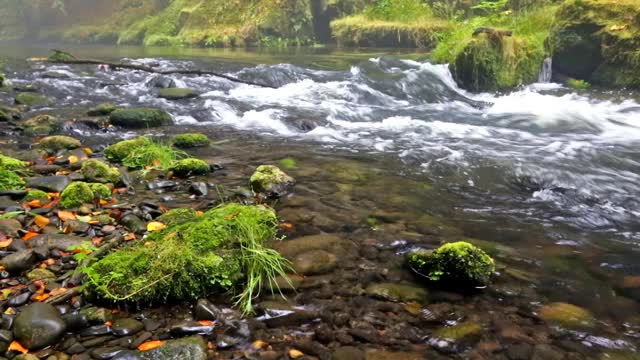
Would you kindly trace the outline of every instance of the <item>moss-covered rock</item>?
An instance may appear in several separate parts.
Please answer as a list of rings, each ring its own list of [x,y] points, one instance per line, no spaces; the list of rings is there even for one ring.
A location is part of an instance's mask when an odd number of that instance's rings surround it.
[[[16,104],[29,106],[30,107],[40,107],[49,106],[52,104],[51,100],[46,97],[30,92],[23,92],[16,95],[15,102]]]
[[[200,96],[198,92],[192,89],[188,88],[164,88],[159,90],[158,97],[163,98],[169,100],[177,100],[193,98]]]
[[[42,115],[38,115],[23,121],[19,123],[19,127],[23,130],[26,135],[35,136],[44,135],[48,135],[60,130],[61,126],[61,122],[56,117],[49,115],[44,114]]]
[[[482,327],[478,324],[474,322],[466,322],[460,324],[444,327],[435,331],[432,335],[434,338],[457,342],[471,336],[478,335],[482,332]]]
[[[271,209],[260,206],[247,206],[236,204],[228,204],[208,211],[203,215],[186,222],[169,226],[148,236],[145,242],[138,242],[111,254],[92,265],[87,271],[88,276],[87,289],[93,296],[117,302],[152,303],[164,303],[168,300],[188,300],[197,299],[216,292],[225,291],[238,284],[245,274],[249,278],[264,274],[265,266],[271,271],[278,272],[276,268],[269,268],[275,263],[254,262],[265,255],[282,267],[280,256],[263,247],[266,242],[274,238],[277,230],[277,218]],[[252,256],[242,255],[246,249],[251,249]],[[255,290],[255,283],[248,286]]]
[[[640,16],[640,2],[633,0],[568,0],[563,3],[556,15],[556,19],[548,40],[548,46],[553,55],[553,63],[554,71],[580,80],[586,80],[594,84],[612,86],[640,87]]]
[[[120,109],[113,111],[110,115],[110,120],[111,124],[127,128],[137,129],[164,126],[172,124],[172,119],[170,115],[164,111],[158,109],[146,108],[129,108],[127,109]]]
[[[22,200],[22,201],[27,202],[34,200],[47,201],[49,200],[49,197],[47,193],[41,190],[30,190],[27,194]]]
[[[261,165],[256,170],[250,179],[250,184],[254,191],[263,193],[276,197],[286,193],[295,184],[295,180],[277,167],[272,165]]]
[[[7,122],[13,120],[13,118],[8,110],[4,108],[0,107],[0,122]]]
[[[54,154],[61,150],[71,150],[76,149],[81,147],[81,142],[77,139],[67,136],[57,135],[59,136],[49,136],[41,139],[38,143],[38,147],[43,150],[50,154]]]
[[[464,88],[474,91],[492,91],[510,88],[523,84],[531,83],[536,81],[539,73],[540,67],[544,59],[544,53],[536,46],[526,39],[515,36],[504,36],[499,32],[487,34],[483,33],[476,35],[457,56],[454,63],[450,65],[451,72],[459,85]]]
[[[60,197],[60,203],[61,207],[66,208],[72,208],[80,206],[86,203],[92,203],[94,199],[94,194],[89,184],[82,182],[76,182],[69,184],[62,193]]]
[[[425,250],[420,250],[412,252],[408,255],[408,262],[411,268],[420,274],[432,281],[442,282],[444,285],[456,287],[481,286],[488,284],[491,276],[495,270],[495,265],[494,260],[481,249],[469,243],[460,241],[462,242],[448,243],[433,251]]]
[[[202,160],[193,158],[189,158],[176,161],[170,166],[168,170],[173,172],[175,175],[179,176],[200,175],[204,175],[210,172],[211,168],[209,164]]]
[[[205,134],[197,133],[187,133],[181,134],[176,136],[173,141],[174,146],[185,149],[188,148],[201,147],[205,147],[210,144],[210,140]]]
[[[81,172],[84,177],[86,181],[101,183],[119,183],[121,175],[119,170],[117,168],[111,167],[107,164],[101,161],[95,159],[91,159],[82,163]]]
[[[141,147],[143,147],[152,143],[151,139],[147,137],[139,137],[134,139],[124,140],[112,145],[108,146],[104,151],[105,157],[111,161],[120,162],[130,154]]]
[[[107,200],[111,199],[112,195],[112,189],[106,185],[102,183],[90,183],[89,187],[93,193],[94,199],[102,199]]]
[[[24,179],[19,175],[13,171],[1,168],[0,169],[0,191],[9,190],[19,190],[24,189],[25,185]]]
[[[554,303],[543,306],[539,311],[539,317],[550,323],[562,326],[571,329],[576,329],[592,327],[596,324],[594,317],[589,311],[580,307],[566,303]]]
[[[158,217],[156,220],[163,223],[167,225],[179,225],[191,221],[195,220],[196,216],[197,216],[196,211],[192,208],[179,208],[177,209],[173,209],[168,211],[164,214]]]
[[[111,103],[103,103],[101,104],[100,104],[94,108],[90,109],[87,113],[87,115],[92,116],[104,116],[109,115],[117,109],[116,105],[115,105]]]
[[[4,155],[0,153],[0,168],[10,170],[22,170],[26,168],[27,164],[26,162]]]

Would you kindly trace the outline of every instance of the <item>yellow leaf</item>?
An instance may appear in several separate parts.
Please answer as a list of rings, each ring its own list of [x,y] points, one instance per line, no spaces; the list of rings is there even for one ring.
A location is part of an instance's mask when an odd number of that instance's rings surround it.
[[[77,220],[84,223],[90,223],[91,219],[91,216],[77,216]]]
[[[71,165],[72,164],[77,163],[79,160],[80,159],[76,156],[74,155],[70,155],[68,159]]]
[[[37,215],[34,220],[34,223],[41,228],[43,228],[47,226],[50,222],[50,219],[47,218],[41,215]]]
[[[265,342],[260,340],[256,340],[258,341],[253,342],[251,346],[252,348],[257,350],[258,349],[263,349],[268,347],[268,344]]]
[[[158,222],[150,222],[147,226],[147,231],[152,232],[161,230],[167,227],[166,226],[164,223]]]
[[[288,353],[290,358],[295,359],[305,356],[303,355],[305,354],[300,351],[295,349],[290,349]]]
[[[88,147],[84,147],[83,150],[87,155],[89,155],[93,154],[93,151]]]

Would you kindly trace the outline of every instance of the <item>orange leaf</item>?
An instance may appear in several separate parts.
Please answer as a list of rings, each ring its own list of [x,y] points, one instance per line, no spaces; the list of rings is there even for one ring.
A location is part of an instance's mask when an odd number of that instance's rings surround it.
[[[108,321],[104,323],[106,324],[104,325],[108,326],[112,326],[114,324],[110,321]]]
[[[73,212],[60,210],[59,212],[58,210],[58,216],[60,219],[60,220],[64,222],[70,220],[76,220],[77,218],[75,214]]]
[[[37,199],[30,201],[25,204],[26,205],[32,208],[40,208],[42,205],[40,199]]]
[[[161,230],[167,227],[166,226],[164,223],[158,222],[149,222],[147,226],[147,231],[152,232]]]
[[[236,217],[240,214],[240,211],[237,211],[237,212],[226,217],[228,219],[226,220],[231,220]]]
[[[8,350],[12,350],[15,351],[20,352],[23,354],[29,353],[27,352],[29,351],[18,342],[17,341],[13,341],[9,346]]]
[[[199,324],[203,326],[211,326],[215,323],[213,321],[203,320],[202,321],[198,321]]]
[[[102,242],[104,238],[102,237],[95,237],[91,240],[92,242],[95,246],[99,246]]]
[[[47,218],[41,215],[37,215],[34,220],[35,224],[42,228],[46,227],[50,222],[50,219]]]
[[[46,293],[42,293],[37,295],[36,295],[32,297],[33,300],[38,302],[42,302],[49,298],[51,295]]]
[[[127,234],[124,238],[125,241],[131,241],[136,239],[136,237],[135,233],[131,233]]]
[[[60,201],[59,198],[56,198],[56,199],[50,202],[43,206],[43,208],[52,208]]]
[[[41,235],[35,232],[29,232],[21,238],[25,241],[27,241],[32,238],[36,236],[37,236]]]
[[[147,351],[160,347],[164,345],[164,341],[156,340],[155,341],[151,341],[145,342],[138,346],[138,350],[143,351]]]
[[[12,239],[9,239],[5,241],[1,241],[0,244],[0,248],[5,248],[9,246],[10,246],[13,241]]]

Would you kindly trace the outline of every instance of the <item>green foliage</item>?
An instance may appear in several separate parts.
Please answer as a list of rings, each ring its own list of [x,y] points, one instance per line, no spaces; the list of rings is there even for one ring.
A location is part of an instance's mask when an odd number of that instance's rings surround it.
[[[41,190],[30,190],[28,193],[22,201],[27,202],[34,200],[48,200],[49,198],[47,193]]]
[[[176,136],[173,141],[175,147],[182,148],[205,147],[209,145],[210,141],[207,135],[199,133],[187,133],[181,134]]]
[[[97,249],[91,241],[84,241],[80,244],[74,245],[66,249],[66,251],[74,253],[73,258],[78,262],[85,260],[91,253],[97,250]]]
[[[572,89],[583,90],[589,89],[592,85],[590,83],[584,80],[579,80],[571,78],[566,81],[566,85]]]
[[[23,170],[26,168],[27,164],[23,161],[4,155],[0,153],[0,168],[7,170],[12,170],[14,171]]]
[[[460,286],[477,285],[486,285],[495,270],[495,264],[493,259],[482,250],[469,243],[460,241],[462,242],[448,243],[433,251],[427,251],[423,250],[415,251],[409,254],[408,259],[409,265],[416,271],[433,281],[441,281],[449,285]]]
[[[180,224],[171,225],[164,229],[150,234],[144,242],[135,243],[109,255],[84,270],[88,274],[87,289],[96,296],[114,302],[153,303],[164,303],[168,300],[185,301],[232,289],[246,279],[237,298],[237,304],[245,313],[252,312],[252,302],[264,283],[275,285],[275,277],[284,275],[288,267],[286,261],[276,252],[265,247],[266,242],[274,239],[277,229],[277,220],[273,211],[265,207],[229,204],[211,210],[201,216]]]
[[[187,157],[187,154],[180,150],[176,149],[169,145],[155,142],[152,142],[136,148],[135,151],[129,153],[122,161],[122,165],[135,169],[154,168],[161,169],[168,169],[173,165],[176,160]]]
[[[94,199],[94,194],[89,185],[89,184],[82,182],[73,182],[65,188],[60,197],[60,205],[64,208],[72,208],[80,206],[86,203],[92,203]]]
[[[482,0],[479,4],[472,7],[473,9],[482,11],[486,16],[491,17],[499,17],[500,13],[504,11],[509,1],[510,0]]]
[[[156,220],[163,223],[167,225],[179,225],[191,221],[195,220],[196,216],[197,216],[196,211],[192,208],[179,208],[177,209],[173,209],[168,211],[164,214],[158,217]]]
[[[374,20],[397,21],[403,22],[416,20],[426,18],[432,16],[431,10],[427,4],[421,0],[376,0],[374,4],[368,7],[364,11],[364,15],[369,19]]]
[[[124,140],[110,146],[105,149],[104,152],[105,157],[110,160],[116,162],[120,162],[132,153],[136,151],[140,148],[153,143],[149,137],[139,137],[137,138],[128,140]]]
[[[9,190],[21,190],[25,188],[25,182],[20,175],[13,171],[4,168],[0,168],[0,191]]]

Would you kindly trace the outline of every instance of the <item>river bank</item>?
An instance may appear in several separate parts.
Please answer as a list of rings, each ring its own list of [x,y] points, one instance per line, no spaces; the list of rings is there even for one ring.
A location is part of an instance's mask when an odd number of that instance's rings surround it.
[[[109,318],[96,319],[89,327],[67,332],[51,349],[35,355],[64,357],[60,352],[79,358],[117,358],[116,353],[145,341],[172,341],[198,333],[189,346],[211,358],[313,358],[420,359],[425,358],[598,359],[634,357],[637,344],[637,275],[633,260],[637,245],[633,212],[634,168],[622,160],[634,157],[637,99],[627,93],[608,94],[587,90],[579,93],[552,83],[506,95],[473,96],[457,88],[445,66],[388,57],[361,60],[363,54],[327,56],[266,55],[257,62],[274,65],[247,65],[255,53],[211,59],[180,55],[180,59],[139,57],[130,49],[129,60],[164,68],[213,68],[245,79],[271,83],[280,89],[261,89],[210,77],[176,76],[169,79],[177,86],[197,90],[199,97],[173,101],[159,98],[153,75],[130,71],[100,73],[95,67],[27,63],[20,57],[11,62],[7,74],[14,87],[0,92],[3,105],[13,107],[15,98],[32,84],[51,103],[17,108],[20,118],[1,123],[2,152],[36,164],[75,178],[78,164],[69,157],[102,159],[105,146],[142,134],[168,142],[178,133],[205,132],[212,145],[187,150],[190,155],[216,165],[213,174],[164,179],[164,172],[150,172],[147,179],[121,168],[131,180],[131,190],[116,194],[117,200],[92,211],[133,213],[145,220],[135,241],[141,241],[149,223],[164,209],[184,207],[205,211],[225,200],[256,201],[246,189],[250,176],[262,163],[280,166],[297,181],[292,193],[273,203],[285,238],[279,250],[293,259],[307,252],[322,254],[319,271],[299,277],[286,292],[287,300],[263,294],[257,301],[257,316],[242,318],[226,296],[210,298],[215,307],[200,301],[139,309],[113,306],[78,296],[60,304],[58,311],[74,314],[75,309],[100,306]],[[405,253],[414,248],[434,248],[445,242],[464,239],[481,247],[497,260],[497,272],[486,290],[468,293],[430,286],[405,266]],[[134,130],[109,125],[106,117],[89,117],[86,111],[105,101],[124,107],[155,107],[170,112],[173,124],[155,128]],[[55,154],[57,159],[44,158],[31,150],[41,138],[19,130],[25,120],[44,113],[58,118],[61,126],[52,134],[76,137],[82,148]],[[104,230],[131,232],[123,223],[82,225],[67,234],[54,224],[60,215],[54,207],[36,211],[51,219],[46,236],[68,239],[108,238]],[[3,279],[3,288],[20,287],[5,300],[3,308],[21,312],[40,288],[23,273]],[[38,260],[57,276],[54,284],[65,285],[59,276],[75,266],[73,255],[62,255]],[[19,217],[20,237],[39,228],[32,214]],[[15,194],[4,194],[3,205],[22,208],[26,203]],[[216,326],[198,318],[203,306],[216,314]],[[602,173],[611,174],[615,188],[600,186]],[[607,154],[591,151],[587,144],[606,144]],[[108,54],[115,49],[85,49],[83,54]],[[287,57],[296,65],[282,64],[278,56]],[[130,333],[115,332],[125,322]],[[544,101],[547,112],[538,111]]]

